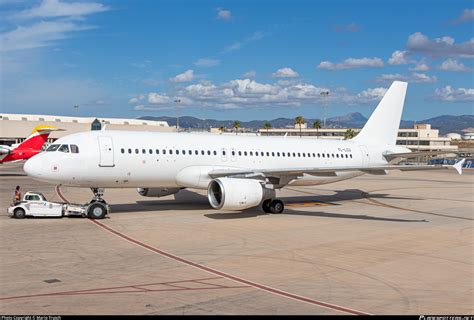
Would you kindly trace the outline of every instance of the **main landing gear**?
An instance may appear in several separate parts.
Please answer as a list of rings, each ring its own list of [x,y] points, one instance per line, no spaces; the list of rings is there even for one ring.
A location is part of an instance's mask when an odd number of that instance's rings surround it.
[[[102,219],[106,216],[110,209],[108,204],[106,202],[102,197],[104,192],[104,188],[91,188],[92,193],[93,191],[94,197],[87,208],[87,216],[92,219]]]
[[[263,211],[267,213],[278,214],[282,213],[284,209],[284,205],[282,201],[277,199],[267,199],[262,202],[262,207]]]

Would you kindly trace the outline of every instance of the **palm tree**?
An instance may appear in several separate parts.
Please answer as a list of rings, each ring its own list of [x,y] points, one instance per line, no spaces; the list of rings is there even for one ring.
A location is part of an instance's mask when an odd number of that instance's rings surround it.
[[[237,135],[238,132],[238,128],[239,129],[241,125],[239,121],[234,121],[232,125],[232,128],[235,129]]]
[[[319,130],[321,127],[321,121],[320,119],[316,119],[313,123],[313,128],[316,129],[317,129],[317,137],[319,137]]]
[[[305,119],[301,116],[297,116],[295,119],[295,125],[298,125],[300,130],[300,138],[301,136],[301,125],[302,125],[305,123]]]
[[[224,126],[220,126],[218,130],[221,132],[219,133],[223,133],[225,129]]]
[[[344,134],[344,140],[348,140],[353,138],[356,134],[354,130],[352,129],[347,129]]]
[[[267,136],[268,134],[268,130],[272,128],[271,123],[270,123],[266,121],[263,126],[263,128],[267,130]]]

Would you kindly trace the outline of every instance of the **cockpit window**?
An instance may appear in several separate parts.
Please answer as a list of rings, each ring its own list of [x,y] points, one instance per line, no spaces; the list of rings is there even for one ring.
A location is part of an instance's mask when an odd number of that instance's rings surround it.
[[[58,151],[66,153],[69,153],[69,146],[66,144],[62,144],[64,145],[61,145],[59,149],[58,150]]]
[[[53,144],[51,145],[45,150],[49,152],[50,151],[55,151],[61,146],[58,144]]]
[[[79,153],[79,149],[77,145],[70,145],[71,153]]]

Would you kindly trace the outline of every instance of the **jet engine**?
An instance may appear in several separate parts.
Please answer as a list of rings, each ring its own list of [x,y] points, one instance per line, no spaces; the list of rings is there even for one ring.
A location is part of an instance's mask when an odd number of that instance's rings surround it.
[[[161,197],[173,194],[176,194],[182,188],[137,188],[137,192],[142,196],[147,197]]]
[[[211,206],[216,209],[233,210],[240,210],[257,206],[262,200],[265,194],[265,191],[261,184],[256,180],[251,179],[229,178],[219,178],[211,181],[208,187],[208,199]]]

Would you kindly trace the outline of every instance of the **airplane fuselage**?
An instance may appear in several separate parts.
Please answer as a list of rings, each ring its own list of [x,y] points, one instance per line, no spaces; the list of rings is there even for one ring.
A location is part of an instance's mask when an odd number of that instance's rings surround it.
[[[182,133],[137,132],[117,131],[92,131],[66,136],[56,141],[55,145],[69,145],[69,152],[53,151],[42,152],[27,163],[27,166],[35,166],[33,177],[47,182],[80,187],[126,188],[139,187],[189,187],[206,189],[211,179],[206,173],[214,169],[260,168],[271,169],[294,167],[338,167],[357,166],[361,167],[388,164],[381,154],[385,149],[357,144],[349,140],[336,140],[310,139],[295,137],[276,137]],[[320,176],[306,175],[290,182],[294,185],[309,185],[329,183],[354,177],[363,174],[360,172],[341,172],[334,176]],[[79,152],[73,154],[71,145],[77,146]]]

